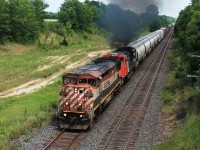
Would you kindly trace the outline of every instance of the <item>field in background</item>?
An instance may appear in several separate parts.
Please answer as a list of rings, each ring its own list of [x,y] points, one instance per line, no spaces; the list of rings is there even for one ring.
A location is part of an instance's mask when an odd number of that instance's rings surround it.
[[[109,49],[106,38],[96,35],[88,35],[88,39],[84,39],[76,35],[73,41],[71,40],[68,47],[64,46],[60,46],[57,48],[47,47],[43,49],[39,47],[35,46],[26,46],[13,43],[9,43],[5,45],[0,46],[0,91],[1,92],[20,85],[37,78],[42,78],[46,77],[72,63],[87,55],[88,52],[103,50]]]

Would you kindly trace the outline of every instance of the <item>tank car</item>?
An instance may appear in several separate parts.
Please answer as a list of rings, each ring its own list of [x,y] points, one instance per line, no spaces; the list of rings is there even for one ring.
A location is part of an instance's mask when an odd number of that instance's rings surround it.
[[[60,92],[60,101],[58,109],[57,118],[57,122],[58,128],[72,129],[76,129],[85,130],[92,125],[93,120],[98,113],[102,108],[105,105],[110,101],[113,95],[118,89],[121,81],[120,76],[120,69],[121,63],[120,59],[112,58],[98,58],[90,63],[70,73],[65,74],[63,77],[63,85]]]

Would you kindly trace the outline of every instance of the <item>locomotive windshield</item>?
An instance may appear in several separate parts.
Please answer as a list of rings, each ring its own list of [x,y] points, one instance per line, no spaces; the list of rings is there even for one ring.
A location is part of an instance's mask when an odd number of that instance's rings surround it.
[[[63,81],[64,84],[69,84],[70,82],[70,78],[64,78]]]
[[[64,77],[63,79],[63,83],[66,85],[70,83],[75,85],[80,84],[88,84],[92,86],[96,86],[97,84],[96,79],[92,79],[82,78],[78,79],[76,78],[72,78]]]
[[[78,83],[78,79],[74,78],[71,78],[71,83],[76,85]]]
[[[66,77],[63,79],[63,83],[65,84],[69,84],[69,83],[73,84],[77,84],[78,83],[78,79],[74,78],[70,78]]]
[[[92,86],[96,86],[96,80],[94,79],[87,79],[83,78],[85,79],[79,79],[79,84],[88,84]]]
[[[79,79],[79,84],[87,84],[87,79]]]
[[[96,80],[94,79],[88,79],[88,84],[93,85],[91,86],[96,86]]]

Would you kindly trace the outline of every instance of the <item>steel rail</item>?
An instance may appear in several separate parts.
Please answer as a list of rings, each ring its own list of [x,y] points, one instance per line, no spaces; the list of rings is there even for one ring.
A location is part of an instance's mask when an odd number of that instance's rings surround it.
[[[58,146],[61,146],[62,147],[62,149],[67,150],[71,148],[72,146],[80,136],[82,133],[82,132],[76,134],[78,135],[74,135],[70,134],[72,135],[69,134],[71,133],[75,134],[73,132],[65,132],[65,129],[61,130],[63,131],[59,131],[61,132],[52,140],[51,141],[43,150],[47,150],[52,148],[50,147],[55,143],[59,141],[59,137],[60,137],[65,133],[69,133],[67,136],[69,136],[69,140],[66,140],[65,144],[64,142],[59,145],[60,144],[58,144],[56,148],[56,149],[60,149],[60,147]],[[73,137],[71,140],[70,137]],[[67,148],[63,148],[64,147],[65,147]],[[66,143],[66,146],[65,145]]]
[[[135,123],[132,127],[131,132],[130,132],[127,140],[124,146],[124,150],[128,149],[127,148],[127,146],[128,144],[133,131],[136,126],[136,124],[137,124],[139,120],[139,116],[141,115],[142,111],[143,108],[149,94],[153,84],[155,80],[157,75],[158,75],[158,71],[159,71],[165,56],[169,43],[170,42],[173,31],[173,29],[170,34],[168,41],[167,39],[167,44],[164,50],[164,52],[162,56],[158,66],[157,67],[156,71],[153,76],[153,78],[150,85],[148,89],[148,91],[146,95],[143,103],[140,110],[135,122]]]
[[[69,145],[65,150],[69,150],[70,148],[80,136],[82,133],[83,132],[79,133]]]
[[[58,138],[59,137],[64,133],[65,129],[63,129],[50,143],[42,150],[47,150]]]

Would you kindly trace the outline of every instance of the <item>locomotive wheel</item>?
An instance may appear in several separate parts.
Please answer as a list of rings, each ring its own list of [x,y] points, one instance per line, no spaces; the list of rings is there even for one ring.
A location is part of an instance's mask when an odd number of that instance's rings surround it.
[[[102,114],[104,108],[104,104],[102,104],[99,106],[98,113],[98,114]]]

